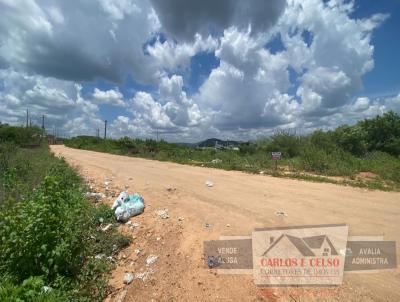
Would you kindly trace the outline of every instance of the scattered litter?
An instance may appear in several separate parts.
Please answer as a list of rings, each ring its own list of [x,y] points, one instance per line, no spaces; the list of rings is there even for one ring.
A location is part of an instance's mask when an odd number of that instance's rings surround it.
[[[108,256],[107,259],[108,260],[111,262],[114,262],[115,261],[113,257],[112,256]]]
[[[140,223],[135,222],[134,224],[132,221],[128,221],[127,224],[128,225],[130,229],[134,229],[140,226]]]
[[[48,293],[52,291],[53,289],[51,287],[47,286],[43,286],[42,289],[44,293]]]
[[[127,273],[124,275],[124,279],[123,280],[124,284],[130,284],[134,279],[134,275],[131,273]]]
[[[132,195],[127,196],[126,192],[121,192],[113,204],[112,209],[115,210],[115,213],[117,221],[126,222],[130,217],[138,215],[143,213],[145,205],[142,196],[136,193]]]
[[[146,264],[149,265],[154,264],[156,261],[158,257],[159,256],[153,255],[149,255],[146,259]]]
[[[109,181],[105,181],[104,184],[106,186],[110,185],[109,184]]]
[[[183,217],[178,217],[178,220],[179,222],[184,221],[185,218]]]
[[[112,248],[112,252],[113,250],[114,252],[118,250],[118,246],[115,244],[113,244]]]
[[[168,209],[159,209],[161,210],[156,210],[155,213],[162,219],[168,219],[170,217],[168,211]]]
[[[211,228],[211,224],[207,223],[205,223],[204,226],[204,228]]]
[[[260,175],[264,174],[264,171],[260,171],[259,174],[262,174]]]
[[[213,187],[214,185],[214,183],[212,181],[208,180],[205,182],[205,185],[209,187]]]
[[[157,237],[156,239],[157,241],[161,240],[161,237]]]
[[[223,160],[217,158],[215,159],[214,159],[210,162],[214,164],[215,164],[223,162],[221,161]]]
[[[230,224],[226,224],[226,228],[227,226],[228,228],[232,226]]]
[[[104,227],[100,229],[104,232],[105,232],[112,227],[112,224],[111,223],[107,225]]]
[[[104,220],[101,216],[99,219],[100,224],[101,223],[105,222],[104,221]]]
[[[85,196],[87,197],[91,197],[97,199],[95,200],[100,200],[106,197],[105,194],[101,193],[91,192],[86,192]]]
[[[102,259],[107,255],[103,254],[97,254],[95,257],[95,259],[99,259],[98,260]]]
[[[212,256],[208,256],[207,260],[207,264],[209,268],[213,268],[219,265],[218,257]]]
[[[168,192],[172,192],[176,191],[176,188],[172,187],[169,187],[166,189]]]
[[[141,250],[139,249],[135,249],[134,251],[137,256],[141,253]]]
[[[283,216],[287,217],[288,215],[283,211],[276,211],[275,214],[277,216]]]
[[[138,273],[135,274],[135,278],[138,279],[142,280],[144,282],[149,276],[149,275],[154,273],[154,270],[152,269],[150,269],[144,272]]]

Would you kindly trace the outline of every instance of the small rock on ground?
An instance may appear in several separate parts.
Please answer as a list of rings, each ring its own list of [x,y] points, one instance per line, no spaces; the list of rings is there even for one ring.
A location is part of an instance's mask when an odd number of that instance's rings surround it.
[[[146,264],[149,265],[154,264],[156,261],[158,257],[159,256],[153,255],[149,255],[146,259]]]
[[[134,275],[131,273],[127,273],[124,275],[124,279],[123,280],[124,284],[130,284],[134,279]]]
[[[168,211],[168,209],[160,209],[162,210],[158,210],[154,212],[162,219],[166,219],[170,217]]]

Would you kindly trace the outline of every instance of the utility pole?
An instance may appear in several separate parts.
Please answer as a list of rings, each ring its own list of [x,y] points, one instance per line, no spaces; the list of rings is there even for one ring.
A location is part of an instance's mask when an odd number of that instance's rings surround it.
[[[105,120],[104,131],[104,139],[106,139],[107,135],[107,120]]]
[[[29,111],[30,110],[26,109],[26,128],[28,128],[29,113]]]
[[[159,137],[158,127],[156,130],[156,140],[158,143]]]
[[[44,132],[45,127],[44,124],[45,117],[46,116],[42,115],[42,131]]]
[[[32,118],[30,118],[30,123],[29,124],[31,128],[32,126]]]

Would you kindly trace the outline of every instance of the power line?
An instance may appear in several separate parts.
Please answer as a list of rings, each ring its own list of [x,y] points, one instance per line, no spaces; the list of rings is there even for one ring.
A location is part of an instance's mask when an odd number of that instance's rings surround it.
[[[107,120],[105,120],[104,131],[104,139],[106,139],[107,135]]]

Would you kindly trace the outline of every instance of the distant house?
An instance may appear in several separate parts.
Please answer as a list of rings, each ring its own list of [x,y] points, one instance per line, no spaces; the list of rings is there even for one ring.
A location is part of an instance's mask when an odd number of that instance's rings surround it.
[[[204,149],[226,150],[234,150],[238,151],[239,149],[238,147],[240,143],[241,142],[228,140],[226,141],[215,138],[211,138],[201,142],[197,144],[197,148]]]
[[[325,235],[306,237],[301,238],[286,234],[283,234],[275,240],[274,236],[269,238],[269,246],[262,256],[277,257],[281,257],[286,254],[287,254],[293,257],[299,257],[303,256],[308,257],[325,257],[334,255],[338,255],[336,250],[329,238]]]

